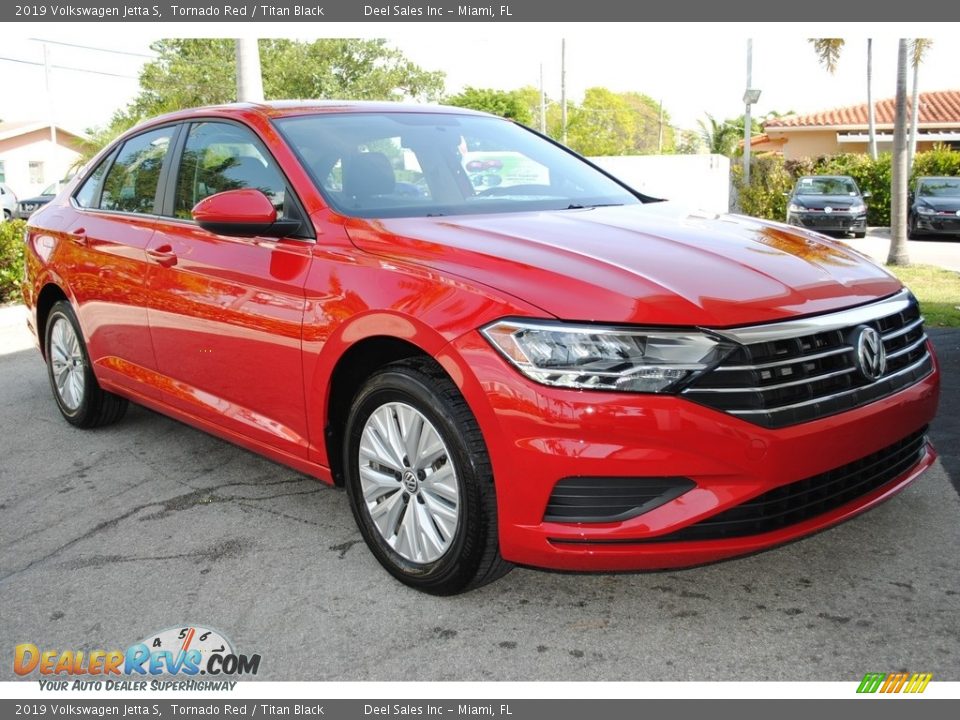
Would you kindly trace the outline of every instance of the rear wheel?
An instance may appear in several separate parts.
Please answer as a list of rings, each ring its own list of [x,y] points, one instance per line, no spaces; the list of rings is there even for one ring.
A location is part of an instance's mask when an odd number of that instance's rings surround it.
[[[52,390],[60,412],[66,420],[77,427],[89,428],[110,424],[122,418],[128,408],[128,401],[101,389],[92,371],[90,361],[74,311],[67,301],[59,301],[52,308],[47,318],[45,343],[48,374]]]
[[[424,359],[396,362],[373,374],[354,399],[347,423],[345,446],[346,487],[358,528],[376,558],[392,575],[411,587],[436,595],[449,595],[478,587],[502,576],[512,567],[499,556],[495,492],[488,454],[475,418],[454,384],[432,361]]]

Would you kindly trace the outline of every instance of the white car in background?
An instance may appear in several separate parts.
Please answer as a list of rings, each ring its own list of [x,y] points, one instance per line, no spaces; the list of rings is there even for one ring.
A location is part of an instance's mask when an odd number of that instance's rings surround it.
[[[13,218],[18,202],[15,194],[9,186],[0,182],[0,210],[2,210],[2,214],[0,214],[0,222]]]

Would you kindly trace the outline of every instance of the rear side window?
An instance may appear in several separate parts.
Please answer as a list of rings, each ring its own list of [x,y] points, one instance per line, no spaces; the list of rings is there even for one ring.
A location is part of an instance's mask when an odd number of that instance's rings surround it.
[[[245,128],[228,123],[216,122],[205,122],[192,125],[184,148],[178,175],[174,211],[175,218],[192,219],[191,210],[201,200],[214,194],[230,190],[248,188],[259,189],[269,198],[276,209],[278,218],[283,217],[286,185],[283,177],[272,158],[252,132]]]
[[[137,213],[153,213],[160,173],[174,129],[167,127],[148,132],[126,141],[117,156],[104,181],[99,208],[106,210]]]
[[[98,206],[100,199],[100,195],[105,177],[115,153],[111,153],[108,157],[104,159],[83,183],[74,196],[76,203],[83,208],[94,208]]]

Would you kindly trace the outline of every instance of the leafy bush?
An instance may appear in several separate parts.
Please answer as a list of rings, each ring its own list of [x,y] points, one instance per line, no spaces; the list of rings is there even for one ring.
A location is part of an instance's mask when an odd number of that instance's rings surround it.
[[[26,224],[23,220],[11,220],[0,223],[0,302],[20,300],[20,285],[24,272],[24,248],[23,237]]]
[[[862,191],[872,193],[868,201],[868,225],[888,226],[890,221],[892,165],[890,153],[883,153],[875,161],[865,154],[843,154],[790,161],[785,161],[781,156],[763,155],[751,158],[751,183],[749,188],[742,187],[740,167],[734,167],[732,182],[738,195],[741,211],[754,216],[782,221],[786,218],[786,199],[781,193],[791,191],[797,178],[806,175],[848,175],[854,178]],[[916,154],[910,181],[911,188],[915,177],[930,175],[960,176],[960,152],[944,147]]]

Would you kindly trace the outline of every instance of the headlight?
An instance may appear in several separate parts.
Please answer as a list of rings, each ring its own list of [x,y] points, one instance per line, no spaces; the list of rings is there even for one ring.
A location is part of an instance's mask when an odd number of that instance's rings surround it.
[[[857,204],[850,206],[849,211],[854,214],[860,214],[866,212],[867,208],[866,208],[865,204]]]
[[[788,207],[788,211],[794,213],[799,213],[806,212],[807,208],[801,205],[790,203]]]
[[[928,215],[934,214],[935,211],[931,208],[924,206],[919,206],[916,211],[921,214]]]
[[[690,376],[717,362],[732,349],[731,345],[699,332],[635,330],[625,328],[555,324],[504,320],[483,328],[481,332],[504,357],[527,377],[541,384],[567,388],[653,393],[668,392]]]

